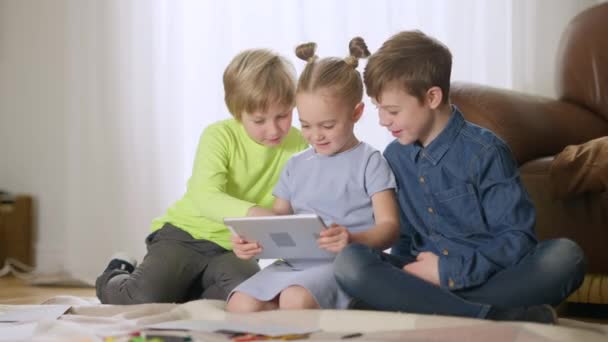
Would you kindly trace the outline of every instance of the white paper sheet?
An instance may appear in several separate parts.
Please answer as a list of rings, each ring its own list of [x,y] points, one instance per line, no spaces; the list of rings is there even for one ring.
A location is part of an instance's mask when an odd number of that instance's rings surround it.
[[[208,332],[227,331],[239,333],[249,333],[270,336],[274,336],[312,333],[320,330],[316,327],[287,326],[283,324],[280,326],[270,323],[252,323],[240,321],[228,320],[223,321],[201,320],[181,320],[179,321],[165,322],[146,326],[145,329],[164,330],[181,330],[201,332]]]
[[[0,341],[9,341],[13,342],[20,341],[29,341],[33,336],[37,325],[36,321],[31,323],[0,323]]]
[[[45,319],[51,319],[53,320],[58,318],[69,310],[72,307],[68,305],[28,305],[27,307],[11,310],[0,314],[0,322],[30,322]]]

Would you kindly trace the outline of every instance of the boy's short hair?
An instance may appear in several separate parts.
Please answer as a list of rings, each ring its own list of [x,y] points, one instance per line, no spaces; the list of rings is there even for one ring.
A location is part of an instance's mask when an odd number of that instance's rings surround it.
[[[404,87],[407,92],[417,98],[420,102],[424,101],[427,90],[434,86],[439,86],[443,94],[442,103],[449,103],[449,95],[452,59],[451,52],[444,44],[433,38],[426,35],[420,31],[405,31],[395,34],[382,45],[369,59],[364,72],[364,81],[367,93],[371,98],[376,99],[388,84],[396,84]]]
[[[230,112],[237,120],[241,119],[243,113],[250,113],[267,110],[270,105],[277,104],[293,107],[295,102],[295,93],[296,85],[295,68],[287,59],[267,49],[251,49],[243,51],[234,57],[224,72],[223,77],[225,96],[225,102]]]

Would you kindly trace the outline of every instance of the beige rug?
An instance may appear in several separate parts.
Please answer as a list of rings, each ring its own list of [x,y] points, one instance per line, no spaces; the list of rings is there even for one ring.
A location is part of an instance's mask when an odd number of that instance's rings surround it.
[[[83,298],[66,296],[49,299],[45,304],[67,304],[73,307],[57,320],[44,320],[27,323],[0,323],[0,341],[4,340],[2,330],[17,326],[31,330],[31,335],[22,340],[29,341],[103,341],[111,335],[116,342],[129,340],[128,334],[138,331],[150,332],[145,327],[157,323],[185,320],[240,323],[308,328],[317,330],[308,336],[308,340],[323,341],[344,341],[343,336],[355,333],[359,335],[348,339],[354,341],[488,341],[496,342],[547,341],[608,341],[608,325],[586,323],[572,320],[561,319],[559,325],[555,326],[528,323],[506,322],[494,322],[475,319],[383,312],[348,310],[310,310],[274,311],[237,315],[224,312],[224,301],[202,300],[181,304],[150,304],[123,306],[97,304],[96,298]],[[230,341],[226,334],[203,332],[187,333],[178,331],[177,334],[190,335],[194,341]],[[13,305],[0,305],[0,313],[36,306]]]

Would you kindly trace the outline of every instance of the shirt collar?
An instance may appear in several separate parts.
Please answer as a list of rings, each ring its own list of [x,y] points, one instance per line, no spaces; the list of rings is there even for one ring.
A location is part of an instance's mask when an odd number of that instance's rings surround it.
[[[465,123],[464,117],[460,111],[456,106],[452,105],[452,114],[446,126],[440,134],[424,149],[418,141],[412,145],[411,158],[415,162],[419,154],[429,160],[433,165],[437,165],[439,162],[449,149],[453,142],[460,132]]]
[[[422,145],[417,141],[410,145],[410,157],[411,159],[414,163],[418,161],[417,160],[421,150],[423,149]]]

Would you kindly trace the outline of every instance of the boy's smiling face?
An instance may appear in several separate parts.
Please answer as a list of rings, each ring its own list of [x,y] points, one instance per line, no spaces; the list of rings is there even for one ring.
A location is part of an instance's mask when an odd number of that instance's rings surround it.
[[[403,145],[410,144],[418,141],[425,147],[432,139],[432,133],[435,120],[434,111],[428,100],[421,102],[414,96],[408,93],[401,87],[397,85],[392,85],[385,88],[376,99],[371,100],[378,109],[379,121],[380,125],[387,128],[396,139]]]
[[[245,130],[250,138],[259,144],[269,147],[274,147],[280,144],[289,132],[292,122],[293,107],[275,104],[273,104],[265,111],[257,111],[253,113],[243,113],[240,120]]]
[[[362,103],[353,108],[326,92],[320,90],[312,92],[304,92],[297,94],[296,99],[299,117],[302,129],[302,134],[309,144],[315,149],[316,153],[323,155],[331,155],[345,151],[355,146],[358,142],[353,132],[354,125],[360,117],[362,113],[363,107]]]

